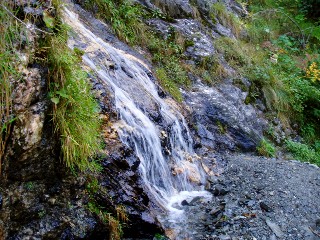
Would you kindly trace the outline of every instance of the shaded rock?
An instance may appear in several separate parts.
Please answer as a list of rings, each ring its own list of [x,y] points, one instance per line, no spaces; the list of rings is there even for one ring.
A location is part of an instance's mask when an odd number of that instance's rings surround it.
[[[190,204],[185,200],[184,199],[181,203],[182,206],[188,206]]]
[[[264,202],[260,202],[260,204],[259,204],[261,209],[267,212],[270,212],[272,210],[270,206],[269,206]]]
[[[222,196],[227,194],[228,192],[229,194],[229,190],[226,190],[225,188],[217,186],[217,187],[214,188],[213,192],[214,196]]]

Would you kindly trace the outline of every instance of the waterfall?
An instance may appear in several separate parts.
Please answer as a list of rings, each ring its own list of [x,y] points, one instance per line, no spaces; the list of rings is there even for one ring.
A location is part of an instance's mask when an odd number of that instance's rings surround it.
[[[79,20],[78,15],[65,8],[65,22],[72,27],[74,33],[69,42],[70,48],[79,47],[86,52],[83,56],[84,63],[103,81],[111,88],[114,94],[115,106],[120,119],[117,130],[121,141],[132,148],[140,160],[140,171],[146,186],[159,204],[170,211],[181,211],[174,208],[174,204],[191,196],[207,195],[207,192],[193,191],[204,182],[204,174],[200,167],[199,161],[192,148],[192,140],[186,123],[181,113],[164,99],[159,97],[156,86],[150,76],[148,67],[144,62],[132,55],[111,45],[92,32]],[[162,127],[151,120],[148,111],[150,109],[158,114],[162,123]],[[166,142],[166,149],[161,145],[164,138]]]

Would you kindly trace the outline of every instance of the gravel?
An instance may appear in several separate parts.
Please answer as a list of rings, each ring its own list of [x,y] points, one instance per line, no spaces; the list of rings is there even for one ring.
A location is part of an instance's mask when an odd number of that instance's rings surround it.
[[[218,177],[212,177],[209,190],[214,194],[211,201],[199,200],[193,206],[185,204],[186,219],[177,235],[177,239],[183,239],[187,237],[191,239],[229,239],[233,240],[252,239],[263,240],[276,239],[295,240],[299,239],[306,240],[320,240],[320,169],[314,165],[293,161],[286,161],[247,155],[230,155],[222,158],[226,163],[225,172]],[[226,194],[217,194],[217,187],[221,191]]]

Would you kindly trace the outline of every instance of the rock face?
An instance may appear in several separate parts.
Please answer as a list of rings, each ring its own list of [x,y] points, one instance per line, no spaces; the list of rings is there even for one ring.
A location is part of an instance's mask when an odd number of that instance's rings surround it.
[[[206,86],[203,80],[196,78],[190,91],[184,92],[185,102],[192,115],[191,121],[196,134],[198,143],[207,148],[224,151],[226,149],[233,151],[239,149],[246,151],[254,151],[257,145],[261,140],[268,123],[263,118],[262,112],[249,105],[245,105],[245,100],[248,93],[248,85],[244,90],[234,85],[228,76],[224,80],[211,86]],[[159,19],[154,19],[148,20],[148,24],[166,38],[167,34],[174,29],[192,44],[186,48],[185,55],[188,59],[188,64],[195,65],[200,62],[209,59],[216,59],[225,70],[231,75],[235,72],[224,60],[215,49],[214,44],[214,40],[222,36],[226,36],[234,38],[232,31],[227,26],[223,26],[221,22],[216,17],[214,25],[210,19],[210,7],[218,1],[199,0],[194,3],[197,8],[209,25],[205,26],[199,19],[181,18],[177,19],[173,22],[169,22]],[[234,1],[222,1],[228,11],[241,16],[247,14],[244,8]],[[162,4],[166,4],[171,7],[176,1],[170,3],[163,1]],[[244,80],[246,86],[248,83]]]
[[[191,92],[185,92],[186,103],[191,107],[193,115],[192,121],[195,125],[196,131],[201,145],[218,150],[223,150],[227,149],[232,150],[241,149],[247,151],[254,151],[256,147],[263,135],[263,131],[266,126],[266,121],[259,117],[259,113],[250,105],[243,104],[247,93],[241,91],[240,89],[230,84],[221,84],[216,87],[209,87],[199,84],[194,86]]]

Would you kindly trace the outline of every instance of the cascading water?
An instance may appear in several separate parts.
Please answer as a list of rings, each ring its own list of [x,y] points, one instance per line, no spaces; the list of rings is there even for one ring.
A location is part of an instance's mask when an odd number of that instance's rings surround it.
[[[121,141],[134,149],[141,162],[140,167],[141,174],[146,185],[159,204],[174,215],[182,211],[173,207],[184,199],[196,196],[208,196],[208,192],[193,190],[204,181],[204,174],[192,149],[192,141],[188,128],[182,115],[174,108],[168,105],[165,100],[159,97],[156,87],[149,75],[149,71],[144,63],[136,57],[114,47],[104,41],[92,32],[80,21],[75,13],[65,8],[65,22],[71,26],[76,36],[70,39],[70,47],[78,47],[85,51],[83,58],[85,64],[102,80],[111,87],[114,93],[115,105],[122,123],[118,125],[118,131]],[[165,129],[163,129],[152,121],[150,115],[146,109],[151,109],[157,112]],[[168,153],[164,154],[161,137],[167,137],[166,149]]]

